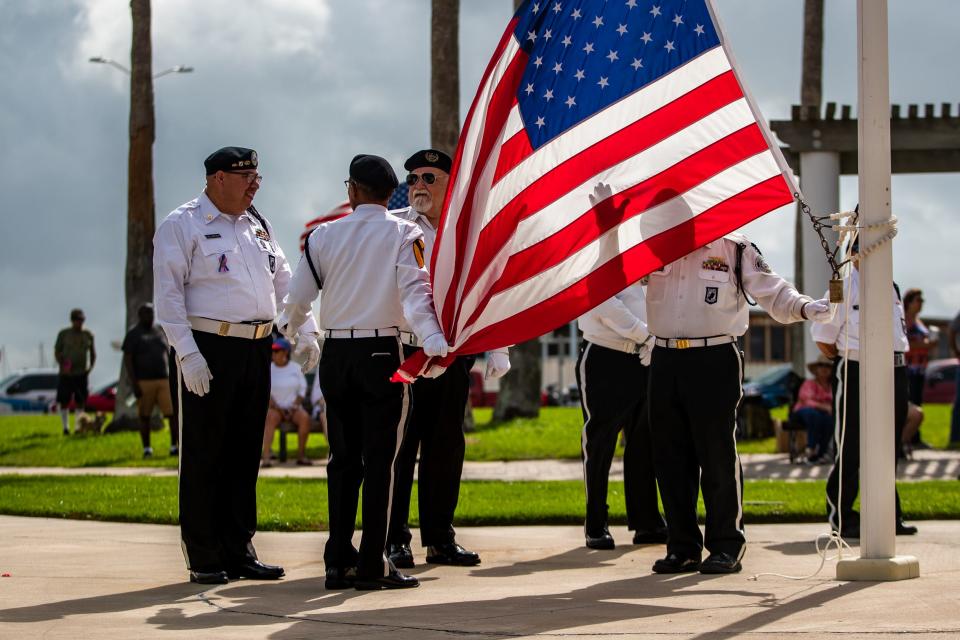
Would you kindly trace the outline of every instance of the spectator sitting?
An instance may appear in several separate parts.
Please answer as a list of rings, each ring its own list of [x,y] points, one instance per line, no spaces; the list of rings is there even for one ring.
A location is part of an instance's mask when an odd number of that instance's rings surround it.
[[[793,407],[792,417],[806,428],[807,436],[807,461],[813,463],[824,463],[831,462],[828,455],[828,450],[833,430],[833,414],[831,382],[832,362],[823,355],[816,360],[807,364],[807,368],[815,378],[805,380],[799,389],[797,401]]]
[[[261,467],[272,466],[270,460],[271,445],[276,428],[284,421],[289,421],[297,425],[298,441],[298,465],[311,465],[312,463],[306,456],[306,447],[310,426],[310,417],[302,406],[306,392],[306,380],[298,366],[290,366],[290,343],[285,339],[278,339],[273,344],[271,371],[271,393],[268,412],[266,416]]]
[[[924,300],[921,289],[909,289],[903,296],[902,302],[904,307],[906,326],[906,332],[909,343],[909,350],[905,353],[909,392],[909,402],[919,407],[923,405],[923,390],[925,382],[925,375],[930,354],[938,344],[938,335],[936,327],[928,328],[919,317],[922,310]],[[921,440],[921,434],[918,426],[917,431],[912,434],[908,443],[914,448],[929,448],[929,445]]]

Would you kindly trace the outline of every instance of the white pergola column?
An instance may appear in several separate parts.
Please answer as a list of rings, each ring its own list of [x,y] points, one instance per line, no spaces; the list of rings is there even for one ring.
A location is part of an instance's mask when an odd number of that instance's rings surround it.
[[[840,153],[831,151],[800,152],[800,177],[802,193],[813,213],[818,216],[827,215],[839,211],[840,167]],[[803,293],[819,299],[827,289],[832,273],[821,245],[819,237],[808,220],[804,220],[802,225]],[[804,362],[810,362],[816,359],[820,353],[808,331],[804,331]],[[838,234],[830,230],[823,230],[831,251],[835,248]]]

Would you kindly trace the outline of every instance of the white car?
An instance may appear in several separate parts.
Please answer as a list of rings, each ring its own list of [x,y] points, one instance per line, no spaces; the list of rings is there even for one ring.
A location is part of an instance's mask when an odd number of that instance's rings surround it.
[[[50,405],[56,400],[56,395],[58,379],[58,370],[53,368],[21,370],[0,381],[0,414],[19,412],[43,412],[48,410]]]

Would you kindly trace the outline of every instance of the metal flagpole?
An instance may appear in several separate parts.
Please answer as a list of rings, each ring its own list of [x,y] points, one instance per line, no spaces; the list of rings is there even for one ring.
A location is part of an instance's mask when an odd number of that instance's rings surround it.
[[[892,244],[888,242],[860,259],[860,498],[861,504],[860,559],[839,561],[837,568],[838,580],[898,580],[919,576],[919,563],[915,557],[895,556],[895,486],[893,346],[892,278]],[[890,176],[891,172],[887,0],[858,0],[858,153],[860,224],[867,227],[884,223],[891,218]],[[860,248],[870,247],[887,232],[886,228],[878,226],[860,230]]]

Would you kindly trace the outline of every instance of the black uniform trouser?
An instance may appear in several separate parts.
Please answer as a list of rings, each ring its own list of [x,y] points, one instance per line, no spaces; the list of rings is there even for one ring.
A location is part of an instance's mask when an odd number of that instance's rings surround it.
[[[325,341],[318,371],[320,386],[327,404],[329,455],[327,468],[330,533],[324,552],[324,561],[327,568],[344,568],[356,566],[359,577],[377,577],[386,575],[387,566],[384,554],[394,481],[394,465],[409,415],[410,393],[408,385],[389,382],[401,362],[401,342],[395,337],[352,339],[329,339]],[[361,484],[363,488],[362,534],[359,552],[352,543]]]
[[[628,526],[632,530],[656,530],[664,525],[659,512],[657,489],[646,400],[648,367],[642,365],[639,356],[611,349],[586,341],[581,347],[576,372],[584,423],[581,439],[586,501],[585,534],[597,537],[608,523],[607,493],[609,472],[620,431],[624,432],[624,487]]]
[[[742,355],[735,343],[715,346],[683,349],[654,348],[649,373],[648,397],[657,478],[668,528],[668,552],[689,558],[699,558],[704,544],[711,553],[727,553],[738,558],[742,556],[745,546],[742,512],[742,471],[736,448],[736,413],[742,393]],[[697,524],[698,489],[702,489],[706,513],[704,539]]]
[[[257,527],[256,489],[266,413],[269,402],[271,383],[270,368],[271,338],[252,340],[194,331],[193,336],[211,372],[210,391],[202,397],[187,391],[179,375],[175,386],[180,414],[180,454],[179,487],[180,522],[182,544],[188,568],[199,571],[221,570],[246,558],[257,558],[251,541]]]
[[[470,383],[469,373],[476,358],[470,356],[457,358],[438,378],[419,378],[412,385],[413,408],[397,461],[395,485],[388,538],[388,544],[410,544],[412,537],[408,524],[413,478],[419,449],[418,496],[421,541],[424,546],[434,546],[453,542],[455,538],[453,519],[458,500],[465,450],[463,424]],[[403,347],[408,356],[416,350],[411,347]]]
[[[848,523],[855,526],[859,523],[859,517],[852,507],[859,491],[860,443],[859,362],[848,359],[845,367],[843,358],[836,361],[833,383],[834,397],[834,414],[837,418],[834,433],[837,454],[827,482],[827,513],[830,524],[835,530]],[[894,433],[890,435],[890,444],[898,451],[907,416],[908,406],[908,383],[906,367],[894,367]],[[899,493],[895,491],[896,516],[898,520],[902,517]],[[844,413],[846,413],[846,423],[842,449],[840,445],[841,429]],[[846,395],[844,395],[844,376],[846,376]]]

